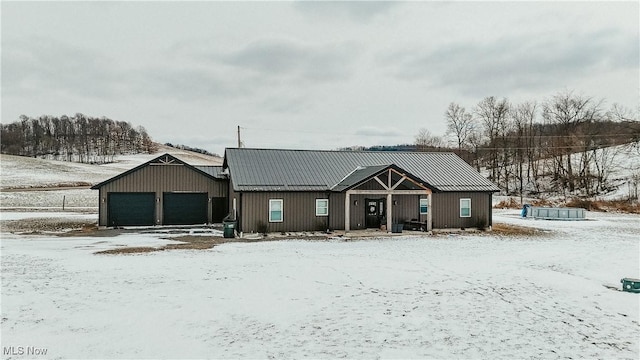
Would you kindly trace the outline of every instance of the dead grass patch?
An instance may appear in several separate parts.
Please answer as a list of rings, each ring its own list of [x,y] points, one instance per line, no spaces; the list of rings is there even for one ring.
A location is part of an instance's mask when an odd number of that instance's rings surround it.
[[[131,254],[146,253],[160,250],[158,248],[148,247],[121,247],[119,248],[105,250],[96,252],[95,254],[113,255],[120,254]]]
[[[566,202],[565,206],[570,207],[576,207],[583,208],[589,211],[614,212],[620,212],[636,214],[640,214],[640,202],[631,200],[593,200],[574,198]]]
[[[530,205],[532,206],[541,207],[552,207],[556,206],[556,204],[546,199],[536,199],[532,201],[531,201]]]
[[[519,235],[525,235],[529,236],[534,235],[539,235],[543,233],[543,231],[535,228],[519,226],[501,223],[497,223],[492,226],[492,234],[512,236]]]
[[[217,245],[226,242],[235,241],[235,239],[228,239],[210,236],[201,236],[185,235],[180,237],[164,238],[164,239],[176,241],[180,241],[182,243],[173,243],[158,247],[126,247],[111,249],[95,252],[95,254],[108,255],[113,255],[145,253],[169,250],[204,250],[212,248]]]
[[[77,229],[71,230],[62,234],[59,234],[59,236],[84,236],[93,235],[98,232],[98,228],[97,224],[93,223],[94,224],[85,224],[79,229]]]
[[[494,208],[505,209],[510,209],[521,208],[521,207],[518,201],[517,202],[514,198],[510,198],[501,201],[494,206]]]
[[[28,219],[2,221],[2,231],[26,234],[49,233],[56,232],[65,234],[70,233],[74,233],[78,231],[84,232],[84,235],[93,231],[93,229],[97,230],[97,225],[94,223],[90,223],[80,220],[71,220],[56,218],[26,218]]]

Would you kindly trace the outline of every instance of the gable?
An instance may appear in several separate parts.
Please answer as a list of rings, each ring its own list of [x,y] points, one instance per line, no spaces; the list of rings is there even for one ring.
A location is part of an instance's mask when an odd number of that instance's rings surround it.
[[[99,189],[106,185],[127,177],[130,177],[146,168],[153,166],[181,166],[190,171],[194,171],[208,178],[215,179],[221,179],[222,167],[208,166],[201,167],[202,169],[193,166],[169,154],[164,154],[160,156],[140,165],[104,181],[91,187],[91,189]],[[217,169],[211,169],[213,168],[219,168]]]
[[[351,189],[368,190],[386,190],[390,189],[405,190],[423,190],[430,189],[422,180],[393,164],[382,166],[358,167],[348,175],[339,183],[331,187],[331,191],[340,192]]]

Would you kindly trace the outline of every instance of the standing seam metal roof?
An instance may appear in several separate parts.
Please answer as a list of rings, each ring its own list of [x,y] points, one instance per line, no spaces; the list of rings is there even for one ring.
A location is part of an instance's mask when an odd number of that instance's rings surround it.
[[[481,191],[492,192],[499,191],[496,185],[485,178],[455,154],[447,152],[384,152],[362,151],[330,151],[229,148],[225,151],[224,167],[229,169],[235,191],[325,191],[341,181],[359,167],[372,167],[384,164],[393,164],[409,172],[438,191]]]
[[[194,165],[194,167],[205,173],[206,173],[211,176],[218,179],[224,179],[226,178],[224,174],[223,173],[223,167],[221,166],[216,166]]]

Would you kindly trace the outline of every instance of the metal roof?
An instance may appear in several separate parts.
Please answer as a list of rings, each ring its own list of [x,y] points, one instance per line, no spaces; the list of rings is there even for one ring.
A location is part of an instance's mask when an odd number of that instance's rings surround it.
[[[363,151],[330,151],[226,148],[223,167],[229,169],[234,191],[326,191],[345,180],[359,167],[370,168],[368,172],[380,167],[393,164],[409,172],[437,191],[484,191],[491,192],[500,191],[497,186],[485,178],[455,154],[447,152],[385,152]]]
[[[364,167],[360,166],[355,169],[345,177],[338,183],[332,186],[330,189],[338,192],[343,191],[352,187],[378,174],[391,166],[391,164],[387,165],[371,166]]]
[[[194,167],[203,172],[215,178],[220,179],[226,179],[225,173],[224,175],[223,173],[223,167],[221,166],[210,166],[198,165],[194,165]]]

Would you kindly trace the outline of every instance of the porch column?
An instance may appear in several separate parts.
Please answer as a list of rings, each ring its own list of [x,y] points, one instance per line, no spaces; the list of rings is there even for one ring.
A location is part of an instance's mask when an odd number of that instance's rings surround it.
[[[386,205],[387,207],[387,212],[386,221],[387,231],[390,232],[392,231],[392,215],[393,217],[392,210],[393,206],[392,199],[392,194],[388,192],[387,197]]]
[[[344,215],[345,219],[345,232],[350,231],[350,191],[347,191],[345,194]]]
[[[427,227],[426,231],[431,231],[432,229],[432,214],[433,210],[432,205],[432,193],[430,190],[427,196],[428,202],[427,222]]]

